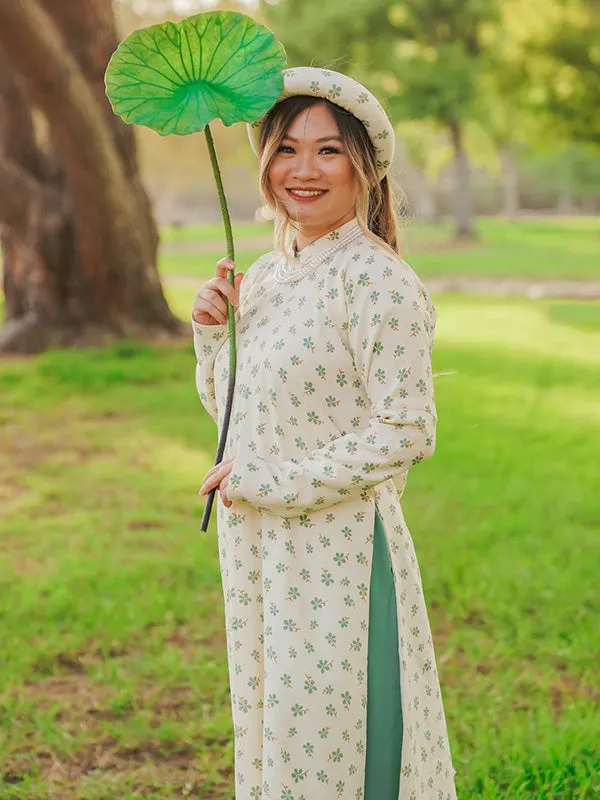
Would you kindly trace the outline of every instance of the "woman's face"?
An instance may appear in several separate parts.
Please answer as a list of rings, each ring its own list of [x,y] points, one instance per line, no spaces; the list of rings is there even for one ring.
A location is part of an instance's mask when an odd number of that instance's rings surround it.
[[[352,167],[335,120],[325,105],[316,104],[300,112],[290,125],[269,170],[269,181],[274,194],[290,218],[298,223],[299,229],[314,236],[330,231],[354,217],[357,186]]]

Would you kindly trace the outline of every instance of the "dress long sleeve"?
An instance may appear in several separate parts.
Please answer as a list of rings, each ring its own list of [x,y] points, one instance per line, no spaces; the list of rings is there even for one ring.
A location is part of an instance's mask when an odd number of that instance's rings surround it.
[[[214,374],[215,361],[221,347],[229,337],[228,322],[214,325],[201,325],[192,318],[193,339],[196,358],[196,384],[198,393],[203,406],[217,424],[218,421]],[[240,303],[234,314],[236,329],[237,331],[243,311],[242,307],[246,301],[254,280],[255,273],[270,257],[271,251],[256,260],[246,271],[241,285],[239,299]]]
[[[214,421],[217,422],[217,407],[215,391],[214,370],[215,360],[220,348],[229,336],[228,329],[228,323],[213,325],[201,325],[192,319],[194,348],[196,356],[196,386],[201,402]],[[239,320],[240,313],[238,309],[235,313],[236,326]]]
[[[323,446],[308,452],[301,460],[293,458],[279,462],[259,456],[252,441],[241,439],[226,493],[231,500],[243,500],[260,509],[289,517],[334,505],[354,494],[404,472],[434,452],[437,416],[434,403],[431,358],[437,313],[418,277],[406,263],[379,254],[375,264],[365,270],[365,263],[349,264],[342,278],[347,320],[342,325],[345,341],[370,405],[367,425],[332,439]]]

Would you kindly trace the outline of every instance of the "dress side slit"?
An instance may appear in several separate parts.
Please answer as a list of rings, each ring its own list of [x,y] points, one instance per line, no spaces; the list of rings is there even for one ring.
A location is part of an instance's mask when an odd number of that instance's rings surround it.
[[[367,695],[367,735],[365,781],[365,800],[398,800],[399,792],[403,730],[401,701],[400,668],[396,599],[392,568],[382,521],[376,507],[375,514],[369,616]]]

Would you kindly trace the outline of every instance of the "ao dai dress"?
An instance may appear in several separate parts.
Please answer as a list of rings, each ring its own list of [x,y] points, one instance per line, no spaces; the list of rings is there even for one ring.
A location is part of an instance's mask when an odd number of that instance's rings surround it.
[[[236,800],[381,800],[365,796],[369,664],[374,657],[370,613],[376,587],[371,584],[375,523],[381,524],[394,582],[402,711],[401,770],[397,800],[454,800],[455,794],[453,769],[430,629],[416,555],[400,504],[408,470],[434,452],[436,420],[431,364],[436,311],[421,281],[407,264],[368,238],[355,218],[303,249],[291,267],[277,250],[265,254],[249,267],[241,284],[239,307],[236,311],[237,369],[233,407],[224,458],[235,458],[227,491],[233,505],[226,507],[216,498],[218,542],[225,608],[229,674],[234,731]],[[202,326],[193,321],[197,387],[201,401],[221,431],[229,369],[228,325]]]

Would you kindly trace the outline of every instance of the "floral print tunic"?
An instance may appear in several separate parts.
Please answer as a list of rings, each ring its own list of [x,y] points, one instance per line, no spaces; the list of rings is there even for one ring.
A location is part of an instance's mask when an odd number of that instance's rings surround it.
[[[396,588],[403,727],[399,800],[454,800],[455,794],[453,769],[431,635],[414,546],[399,504],[408,470],[434,452],[436,423],[431,364],[436,312],[422,283],[407,264],[370,239],[354,219],[303,249],[290,268],[281,253],[273,250],[255,261],[244,275],[236,314],[237,370],[233,408],[224,458],[235,458],[227,492],[233,504],[227,509],[216,495],[219,554],[225,606],[229,674],[235,739],[236,800],[360,800],[364,799],[370,576],[376,506],[384,524]],[[229,365],[228,325],[203,326],[193,322],[197,387],[201,401],[221,429],[226,400]]]

